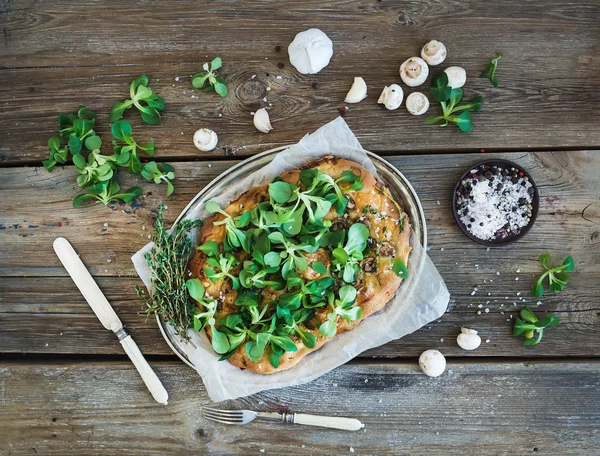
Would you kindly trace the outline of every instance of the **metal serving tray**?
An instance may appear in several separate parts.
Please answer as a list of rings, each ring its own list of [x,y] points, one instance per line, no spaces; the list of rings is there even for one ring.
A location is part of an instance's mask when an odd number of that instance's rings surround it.
[[[404,210],[409,216],[414,237],[425,249],[427,245],[427,236],[425,216],[419,199],[414,189],[404,175],[391,164],[374,153],[366,151],[378,172],[380,179],[395,199],[399,201]],[[186,217],[193,208],[203,204],[220,194],[231,185],[237,182],[271,162],[277,154],[290,146],[283,146],[260,153],[245,160],[235,165],[217,177],[202,189],[188,204],[182,211],[174,222],[173,226]],[[165,321],[157,314],[157,319],[160,330],[168,345],[179,358],[192,368],[193,366],[185,353],[179,346],[180,342],[176,339]],[[421,269],[422,265],[417,265],[417,271]]]

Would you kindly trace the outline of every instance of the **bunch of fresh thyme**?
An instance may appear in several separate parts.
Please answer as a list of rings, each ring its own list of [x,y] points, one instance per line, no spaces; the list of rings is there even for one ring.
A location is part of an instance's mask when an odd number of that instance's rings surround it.
[[[146,312],[150,314],[159,314],[174,327],[180,337],[187,338],[186,331],[191,324],[194,312],[194,304],[190,302],[188,292],[185,284],[186,280],[185,274],[192,248],[191,241],[187,236],[188,232],[202,224],[201,220],[183,220],[175,228],[172,233],[165,229],[163,218],[164,208],[161,204],[158,212],[153,239],[154,245],[150,251],[143,255],[152,273],[152,295],[148,296],[141,287],[136,286],[137,295],[146,302]]]

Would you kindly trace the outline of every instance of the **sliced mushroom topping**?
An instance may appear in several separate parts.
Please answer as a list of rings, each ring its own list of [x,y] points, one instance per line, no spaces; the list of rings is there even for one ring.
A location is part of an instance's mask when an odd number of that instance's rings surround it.
[[[356,204],[354,200],[350,196],[346,196],[348,200],[348,202],[346,208],[348,210],[352,210],[356,208]]]
[[[346,222],[342,220],[338,220],[338,221],[333,222],[330,228],[330,231],[335,232],[337,232],[347,228],[347,224]]]
[[[382,256],[391,257],[395,257],[396,255],[396,251],[394,246],[389,242],[383,242],[380,247],[379,251]]]
[[[373,272],[377,270],[377,261],[375,257],[369,257],[362,260],[359,265],[364,272],[369,272],[367,273]]]

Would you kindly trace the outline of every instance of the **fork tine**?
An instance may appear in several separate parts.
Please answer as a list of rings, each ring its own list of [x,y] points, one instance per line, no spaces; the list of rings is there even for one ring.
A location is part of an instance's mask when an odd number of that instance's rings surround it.
[[[203,407],[202,410],[204,410],[216,413],[237,416],[242,416],[243,414],[243,410],[227,410],[217,409],[209,407]]]
[[[227,421],[215,418],[205,415],[203,415],[206,419],[211,421],[229,425],[242,425],[245,424],[241,421]]]
[[[242,422],[243,420],[243,416],[241,415],[233,416],[235,415],[226,415],[210,411],[206,411],[202,410],[202,416],[218,419],[220,419],[232,422]]]

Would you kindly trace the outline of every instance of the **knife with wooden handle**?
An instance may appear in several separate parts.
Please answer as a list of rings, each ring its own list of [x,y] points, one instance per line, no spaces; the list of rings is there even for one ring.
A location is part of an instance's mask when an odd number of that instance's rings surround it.
[[[54,240],[53,247],[58,257],[90,306],[104,327],[115,332],[124,350],[132,361],[153,397],[158,402],[166,405],[168,400],[168,394],[158,378],[143,356],[137,345],[125,329],[122,323],[112,307],[69,242],[64,238],[58,238]]]

